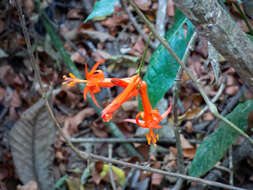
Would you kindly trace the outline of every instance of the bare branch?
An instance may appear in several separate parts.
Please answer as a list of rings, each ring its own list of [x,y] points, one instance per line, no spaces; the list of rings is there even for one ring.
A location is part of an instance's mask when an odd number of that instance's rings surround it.
[[[212,43],[216,50],[226,58],[236,70],[236,71],[247,85],[249,87],[252,89],[253,85],[253,45],[252,43],[245,33],[238,27],[229,14],[222,6],[217,0],[178,0],[174,1],[176,5],[188,18],[195,26],[195,30],[202,36]]]

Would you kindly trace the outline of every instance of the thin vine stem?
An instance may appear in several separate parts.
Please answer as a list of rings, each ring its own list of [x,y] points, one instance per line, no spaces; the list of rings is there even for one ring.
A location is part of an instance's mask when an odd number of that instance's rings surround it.
[[[142,58],[140,64],[138,68],[137,73],[140,77],[141,73],[145,60],[149,46],[151,39],[152,33],[150,33],[148,37],[148,42],[147,40],[146,44]]]

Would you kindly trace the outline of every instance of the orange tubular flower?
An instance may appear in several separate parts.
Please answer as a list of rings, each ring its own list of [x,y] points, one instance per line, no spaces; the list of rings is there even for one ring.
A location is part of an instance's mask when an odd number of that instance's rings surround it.
[[[125,87],[125,88],[122,93],[115,98],[112,103],[109,104],[102,112],[102,117],[105,122],[111,121],[113,113],[126,101],[131,98],[137,95],[138,93],[137,88],[140,82],[141,82],[141,78],[137,75],[134,75],[133,77],[125,79],[112,79],[112,83],[116,84],[114,85]]]
[[[71,73],[69,75],[70,77],[63,76],[63,77],[65,80],[66,81],[62,84],[68,84],[68,86],[73,86],[77,83],[86,83],[86,86],[83,92],[83,97],[85,101],[86,99],[88,91],[89,92],[91,96],[92,100],[93,100],[97,107],[100,107],[97,102],[94,95],[95,94],[99,92],[101,87],[111,87],[115,86],[110,78],[104,78],[104,74],[103,71],[99,70],[96,70],[99,65],[104,62],[104,60],[100,60],[94,65],[90,72],[88,72],[87,65],[88,64],[85,64],[85,68],[86,80],[83,80],[79,79],[76,77]]]
[[[94,94],[100,92],[100,87],[113,87],[114,85],[111,81],[111,79],[109,78],[104,78],[104,74],[102,70],[96,70],[99,65],[104,62],[104,60],[100,60],[94,65],[90,72],[88,72],[87,65],[86,63],[85,67],[85,71],[87,82],[86,86],[83,92],[83,96],[85,101],[86,99],[87,93],[90,92],[90,94],[94,102],[97,106],[98,107],[100,107],[97,102],[95,98]]]
[[[145,128],[149,128],[149,134],[146,135],[146,137],[149,145],[150,144],[152,140],[152,142],[156,147],[156,143],[159,138],[158,133],[156,136],[154,133],[152,129],[158,129],[163,127],[159,126],[160,121],[164,119],[170,112],[172,108],[172,104],[165,113],[161,115],[157,109],[153,110],[148,98],[147,91],[147,85],[145,81],[144,80],[141,84],[141,87],[139,91],[141,96],[144,111],[143,112],[139,112],[136,117],[136,123],[141,127]],[[140,116],[143,120],[139,120]]]

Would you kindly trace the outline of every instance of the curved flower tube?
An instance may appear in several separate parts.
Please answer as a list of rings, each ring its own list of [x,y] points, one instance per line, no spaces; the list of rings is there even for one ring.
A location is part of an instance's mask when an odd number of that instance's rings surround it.
[[[105,122],[111,121],[113,113],[126,101],[131,98],[137,95],[138,93],[137,87],[141,81],[141,79],[138,75],[134,75],[134,76],[126,80],[129,80],[129,82],[127,86],[126,87],[127,81],[125,80],[117,79],[112,79],[112,83],[117,83],[117,86],[120,86],[125,87],[125,88],[122,93],[115,98],[102,112],[102,117]]]
[[[152,109],[152,107],[148,98],[147,89],[147,85],[145,81],[144,80],[141,84],[139,91],[139,93],[140,93],[143,105],[143,112],[139,112],[136,117],[136,124],[143,128],[149,128],[149,134],[146,135],[146,137],[149,145],[151,142],[155,145],[153,146],[156,146],[156,143],[159,138],[158,133],[156,136],[154,133],[152,129],[158,129],[163,127],[159,126],[160,121],[164,119],[170,112],[172,108],[172,104],[170,105],[168,109],[164,114],[160,115],[159,111],[156,109]],[[144,120],[140,120],[140,116],[142,119]]]

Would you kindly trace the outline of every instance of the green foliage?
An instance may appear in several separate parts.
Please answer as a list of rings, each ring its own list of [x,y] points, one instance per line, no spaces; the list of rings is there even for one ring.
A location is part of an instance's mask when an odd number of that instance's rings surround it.
[[[199,177],[203,175],[215,166],[215,165],[224,155],[227,150],[232,144],[239,133],[225,123],[221,122],[218,129],[204,140],[198,148],[195,156],[190,168],[190,175],[195,177]],[[242,130],[245,130],[247,123],[249,113],[253,110],[253,100],[249,100],[244,103],[239,105],[229,114],[225,117],[232,122]]]
[[[114,5],[120,1],[118,0],[101,0],[96,2],[92,11],[89,15],[85,20],[84,22],[88,22],[86,21],[93,19],[100,20],[101,18],[105,18],[106,16],[111,15],[114,11]]]
[[[147,71],[144,78],[148,85],[148,93],[151,104],[154,107],[165,94],[174,84],[175,77],[176,77],[179,66],[178,64],[171,54],[160,44],[153,54],[150,60]],[[175,21],[172,27],[166,34],[166,39],[170,46],[180,59],[182,59],[186,51],[187,45],[191,38],[193,34],[194,30],[193,26],[187,18],[178,10],[177,11],[175,17]],[[186,38],[183,26],[185,23],[188,27],[187,36]]]

